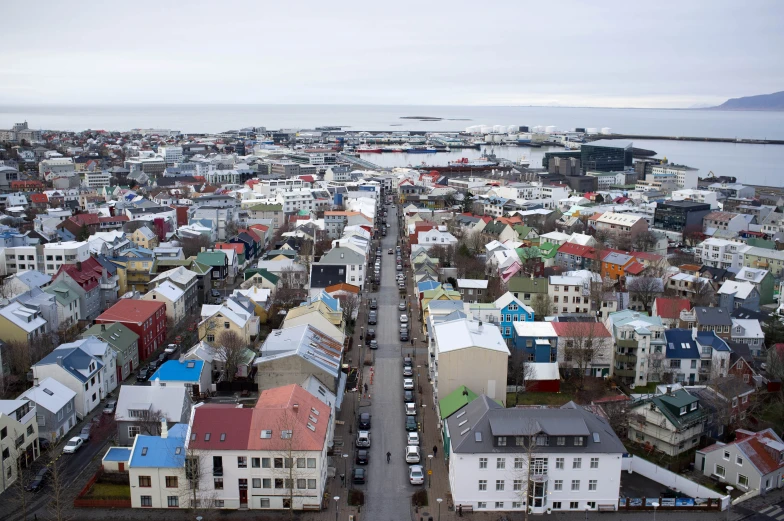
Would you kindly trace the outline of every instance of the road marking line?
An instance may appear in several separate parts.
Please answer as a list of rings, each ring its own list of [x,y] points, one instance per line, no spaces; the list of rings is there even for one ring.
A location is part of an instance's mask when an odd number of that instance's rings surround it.
[[[771,505],[759,511],[759,513],[763,514],[770,510],[774,508],[775,507]]]
[[[771,517],[773,517],[777,515],[782,512],[782,508],[778,506],[774,506],[774,509],[766,514],[767,515]]]
[[[780,521],[784,520],[784,514],[781,515],[776,518],[779,521]]]

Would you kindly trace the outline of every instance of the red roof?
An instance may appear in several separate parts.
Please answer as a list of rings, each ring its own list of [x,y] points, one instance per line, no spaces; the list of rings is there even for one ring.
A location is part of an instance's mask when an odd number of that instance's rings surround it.
[[[575,243],[566,242],[558,248],[558,253],[581,256],[582,257],[592,257],[595,253],[593,247],[583,245]]]
[[[97,214],[89,213],[83,213],[81,214],[77,214],[70,217],[69,220],[75,223],[80,226],[98,224],[99,220],[99,216]]]
[[[94,258],[91,257],[86,260],[78,264],[63,264],[59,269],[55,277],[61,273],[65,272],[69,276],[82,288],[86,291],[90,291],[98,286],[104,269],[102,265]]]
[[[233,250],[239,255],[244,254],[244,243],[216,243],[215,246],[218,249]]]
[[[113,216],[99,217],[98,220],[99,223],[112,222],[125,221],[129,221],[129,217],[126,215],[117,215]]]
[[[299,180],[300,179],[306,182],[313,183],[315,182],[314,178],[310,175],[302,175],[304,176],[299,176]]]
[[[645,267],[641,264],[640,263],[635,261],[628,265],[625,269],[626,272],[632,275],[638,275],[644,271]]]
[[[769,428],[739,441],[735,442],[739,450],[743,452],[763,476],[784,467],[784,463],[777,461],[768,450],[766,442],[771,441],[781,443],[781,441],[775,434],[773,430]]]
[[[639,252],[635,251],[633,252],[629,252],[629,254],[637,259],[645,260],[651,262],[655,262],[660,261],[663,257],[657,254],[649,252]]]
[[[334,292],[342,291],[352,293],[358,294],[361,289],[357,286],[346,283],[340,283],[328,286],[324,289],[326,293],[331,294]]]
[[[680,299],[661,297],[657,297],[654,303],[654,307],[656,310],[656,316],[669,319],[678,319],[681,311],[689,310],[691,308],[691,304],[689,300],[684,298]]]
[[[35,194],[31,194],[30,199],[32,203],[47,203],[48,201],[46,194],[38,193],[33,193]]]
[[[611,336],[604,324],[597,322],[551,322],[551,323],[558,337],[586,337],[590,336],[594,338],[607,337]]]
[[[208,450],[247,450],[248,440],[253,413],[253,409],[247,408],[239,408],[232,404],[203,404],[195,409],[191,429],[191,439],[188,443],[189,448]]]
[[[265,225],[261,224],[253,224],[248,228],[260,230],[264,232],[268,231],[269,229],[269,227]]]
[[[125,322],[141,324],[153,317],[158,310],[165,307],[164,302],[154,301],[149,301],[137,299],[120,299],[117,303],[96,318],[96,321],[106,321]]]

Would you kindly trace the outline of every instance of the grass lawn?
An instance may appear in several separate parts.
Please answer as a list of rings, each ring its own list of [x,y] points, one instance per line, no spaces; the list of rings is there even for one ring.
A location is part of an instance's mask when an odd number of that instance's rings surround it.
[[[128,485],[124,485],[107,483],[95,483],[92,488],[85,497],[93,499],[130,499],[130,488]]]
[[[513,407],[518,404],[523,405],[548,405],[559,406],[573,400],[573,394],[564,392],[560,393],[532,392],[525,392],[518,395],[515,393],[507,393],[507,407]]]

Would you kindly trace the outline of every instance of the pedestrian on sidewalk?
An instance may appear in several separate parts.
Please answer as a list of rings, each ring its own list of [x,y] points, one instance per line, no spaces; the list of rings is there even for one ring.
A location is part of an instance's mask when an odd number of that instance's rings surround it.
[[[462,517],[462,505],[458,505],[458,513],[459,517]]]
[[[434,445],[433,450],[433,455],[436,456],[438,451],[438,449],[436,445]]]
[[[368,389],[368,385],[366,382],[364,385],[364,390],[367,395]]]

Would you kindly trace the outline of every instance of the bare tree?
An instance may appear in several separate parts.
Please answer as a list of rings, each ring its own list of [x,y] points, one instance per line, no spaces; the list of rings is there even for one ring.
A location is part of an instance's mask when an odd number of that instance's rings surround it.
[[[643,306],[646,312],[650,312],[655,298],[661,294],[663,288],[662,281],[657,278],[641,276],[642,277],[636,277],[628,283],[627,288],[631,298],[640,302]]]
[[[772,345],[768,350],[766,355],[767,371],[770,375],[780,380],[784,380],[784,357],[780,351]],[[776,315],[770,320],[778,320],[780,316]]]
[[[541,452],[541,448],[547,444],[546,436],[540,430],[535,418],[529,418],[523,421],[522,429],[526,434],[522,436],[516,436],[514,442],[520,450],[515,453],[511,471],[513,479],[513,489],[517,495],[519,500],[525,507],[523,520],[528,521],[533,508],[544,506],[544,502],[546,479],[549,462],[546,458],[536,456]]]
[[[638,233],[632,240],[632,244],[634,251],[638,251],[647,252],[652,251],[656,245],[657,239],[655,235],[652,231],[648,230],[643,231]]]
[[[699,278],[696,284],[692,302],[694,306],[713,306],[716,302],[716,296],[712,285],[709,281]]]
[[[527,381],[534,377],[534,372],[533,367],[528,360],[528,353],[523,349],[513,349],[508,360],[508,371],[507,384],[515,386],[515,392],[517,399],[525,391]]]
[[[505,285],[499,276],[491,276],[487,278],[488,282],[488,286],[486,291],[484,297],[485,302],[494,302],[504,294],[506,293],[506,289]]]
[[[179,488],[181,498],[188,500],[188,507],[191,511],[210,509],[214,507],[216,495],[214,488],[209,486],[213,481],[213,462],[210,453],[206,451],[193,449],[189,443],[186,451],[184,468],[185,482]]]
[[[161,435],[162,431],[162,421],[165,417],[164,413],[159,409],[151,409],[144,412],[143,416],[140,418],[134,418],[134,423],[140,427],[140,434],[155,436]]]
[[[47,509],[53,521],[68,521],[72,518],[68,513],[68,509],[71,505],[71,499],[67,491],[68,483],[64,473],[63,465],[59,455],[51,451],[48,465],[49,469],[49,487]]]
[[[562,336],[565,343],[563,355],[562,367],[567,370],[574,369],[576,373],[578,390],[582,390],[584,386],[584,380],[587,372],[602,356],[609,347],[605,344],[609,339],[603,324],[595,322],[567,322],[565,326],[565,330]]]
[[[690,225],[685,227],[683,231],[683,240],[685,244],[689,246],[693,246],[697,244],[703,240],[704,236],[702,229],[699,225]]]
[[[19,449],[18,444],[10,445],[9,443],[8,449],[12,449],[10,456],[13,462],[13,482],[10,486],[10,494],[22,516],[23,521],[27,521],[30,507],[31,498],[27,490],[28,487],[33,478],[32,470],[30,466],[33,460],[28,460],[26,451]],[[25,435],[24,431],[19,432],[15,428],[11,435],[11,440],[24,439]]]
[[[628,433],[629,419],[629,399],[624,395],[619,395],[618,400],[614,401],[607,401],[602,403],[601,407],[604,412],[611,427],[621,440],[625,439]]]
[[[345,326],[347,335],[353,334],[355,326],[356,315],[357,315],[361,302],[360,297],[356,294],[349,294],[343,293],[337,297],[340,303],[343,315],[343,319]]]
[[[186,258],[197,255],[204,248],[208,248],[212,246],[212,242],[209,237],[203,235],[199,235],[194,237],[186,237],[179,240],[180,244],[183,249],[183,253]]]
[[[225,240],[229,240],[237,236],[239,232],[239,227],[236,220],[230,219],[225,222],[224,228],[224,232]]]
[[[554,302],[548,293],[543,292],[534,294],[531,299],[531,308],[534,310],[535,320],[544,320],[544,317],[552,315],[554,312]]]
[[[215,353],[218,360],[223,363],[225,379],[230,382],[235,378],[246,350],[247,342],[239,334],[232,330],[228,330],[221,333],[214,348]]]
[[[665,367],[666,361],[663,350],[657,351],[653,350],[649,353],[648,360],[648,365],[647,372],[648,370],[647,380],[653,382],[662,382],[663,374],[669,370]]]
[[[287,409],[283,409],[278,419],[276,433],[279,432],[281,440],[280,448],[273,459],[273,468],[277,471],[274,480],[276,489],[284,488],[287,496],[283,501],[283,507],[289,511],[289,519],[293,519],[294,514],[296,485],[300,475],[299,468],[306,468],[305,458],[301,457],[302,453],[297,451],[297,438],[300,434],[299,430],[301,426],[292,412]],[[282,483],[282,487],[277,486]]]
[[[313,241],[309,239],[304,239],[301,243],[298,252],[298,262],[305,267],[305,272],[309,274],[314,258],[314,251],[315,247]]]

